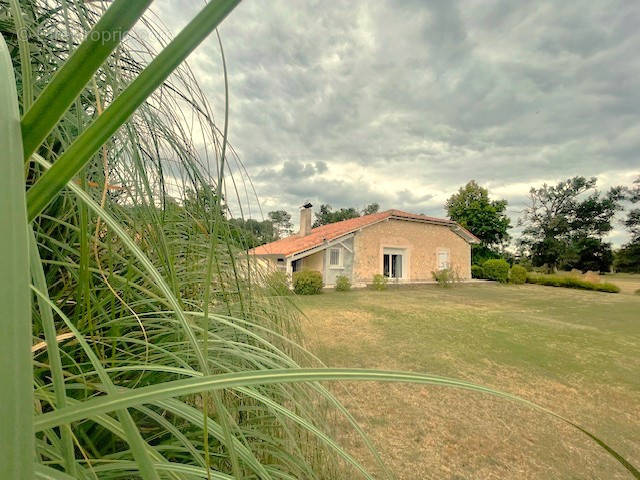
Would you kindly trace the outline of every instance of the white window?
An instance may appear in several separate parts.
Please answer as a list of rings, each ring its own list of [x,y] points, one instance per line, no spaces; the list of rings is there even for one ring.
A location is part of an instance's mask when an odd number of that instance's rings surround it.
[[[449,268],[450,268],[449,251],[447,250],[438,250],[437,255],[437,266],[438,270],[443,270]]]
[[[343,263],[342,258],[342,249],[340,248],[332,248],[330,249],[329,250],[329,266],[333,268],[341,268]]]

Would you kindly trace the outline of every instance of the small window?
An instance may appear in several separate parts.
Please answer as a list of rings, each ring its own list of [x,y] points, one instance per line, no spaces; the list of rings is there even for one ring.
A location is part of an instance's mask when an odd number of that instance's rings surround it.
[[[331,248],[329,252],[329,266],[332,267],[341,267],[342,265],[342,249],[338,248]]]
[[[437,262],[438,270],[443,270],[449,268],[450,268],[449,253],[449,251],[443,250],[439,250],[437,254]]]

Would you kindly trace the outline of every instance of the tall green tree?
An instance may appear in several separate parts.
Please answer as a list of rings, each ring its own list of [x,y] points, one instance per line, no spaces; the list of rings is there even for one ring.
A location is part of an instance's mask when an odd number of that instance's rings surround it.
[[[276,234],[277,238],[283,238],[292,234],[293,225],[291,219],[291,214],[284,210],[276,210],[268,213],[268,217],[272,224]]]
[[[375,203],[368,204],[362,211],[362,215],[368,215],[373,214],[379,212],[380,207],[378,203],[374,202]]]
[[[623,223],[627,229],[631,234],[631,240],[616,252],[615,267],[617,271],[634,272],[640,272],[640,208],[635,207],[636,204],[640,203],[640,175],[634,182],[633,186],[626,190],[626,197],[634,206],[628,213],[626,218]]]
[[[260,221],[253,219],[234,218],[229,220],[233,239],[240,245],[245,248],[251,248],[271,242],[277,239],[277,235],[271,220]]]
[[[613,187],[605,194],[601,194],[596,188],[596,179],[577,176],[560,182],[554,186],[544,185],[540,188],[531,188],[529,198],[529,204],[519,222],[524,228],[519,244],[530,256],[534,266],[546,266],[552,270],[559,268],[577,268],[583,270],[608,270],[612,261],[611,245],[603,240],[604,236],[613,229],[612,223],[615,213],[620,210],[624,192],[623,187]]]
[[[481,245],[474,246],[473,253],[473,261],[478,264],[482,259],[497,256],[496,252],[508,242],[509,238],[508,230],[510,226],[510,220],[506,214],[507,200],[490,200],[488,190],[478,185],[475,180],[471,180],[455,194],[446,201],[445,208],[449,217],[470,231],[482,241]]]
[[[632,236],[631,243],[640,243],[640,208],[635,207],[629,212],[624,223]],[[640,203],[640,176],[632,183],[634,183],[633,187],[626,189],[627,199],[634,204]]]

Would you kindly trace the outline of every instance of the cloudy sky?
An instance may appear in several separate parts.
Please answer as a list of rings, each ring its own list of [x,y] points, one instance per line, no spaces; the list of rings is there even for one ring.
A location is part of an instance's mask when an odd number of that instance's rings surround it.
[[[584,1],[466,0],[244,0],[220,27],[229,71],[230,91],[230,140],[239,153],[254,184],[264,212],[284,208],[297,217],[297,207],[306,201],[344,207],[380,203],[381,207],[442,216],[445,199],[472,178],[488,188],[492,197],[508,199],[510,215],[515,219],[525,204],[529,188],[576,175],[598,176],[601,189],[616,184],[629,184],[640,172],[640,2],[621,0]],[[217,41],[212,36],[188,59],[221,119],[223,86]],[[171,31],[176,32],[195,14],[200,1],[162,0],[157,7]],[[626,239],[619,226],[611,238],[617,244]]]

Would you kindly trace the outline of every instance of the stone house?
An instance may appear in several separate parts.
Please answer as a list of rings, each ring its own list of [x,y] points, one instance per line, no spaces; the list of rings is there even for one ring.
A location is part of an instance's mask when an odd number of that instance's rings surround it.
[[[374,275],[381,274],[399,283],[417,283],[433,281],[433,271],[450,268],[462,279],[471,279],[471,244],[480,243],[474,235],[453,221],[408,213],[398,210],[389,210],[318,227],[311,229],[312,204],[305,204],[300,211],[300,231],[288,237],[255,248],[250,253],[289,274],[304,269],[321,271],[326,286],[334,286],[337,276],[346,275],[355,286],[371,283]]]

